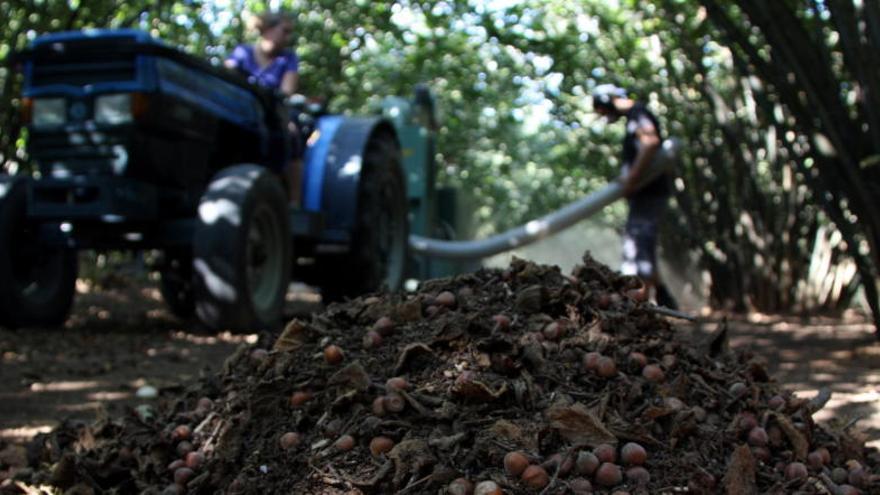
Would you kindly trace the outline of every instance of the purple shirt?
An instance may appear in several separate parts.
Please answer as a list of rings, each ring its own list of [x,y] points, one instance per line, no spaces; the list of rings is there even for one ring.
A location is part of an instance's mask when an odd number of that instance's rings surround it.
[[[238,45],[227,59],[235,62],[237,68],[248,75],[248,81],[262,86],[279,90],[285,73],[298,71],[298,56],[290,50],[283,51],[264,67],[260,67],[252,45]]]

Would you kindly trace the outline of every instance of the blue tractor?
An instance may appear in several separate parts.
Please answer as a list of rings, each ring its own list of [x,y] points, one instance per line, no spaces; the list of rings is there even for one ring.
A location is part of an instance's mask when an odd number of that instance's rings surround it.
[[[397,289],[412,270],[413,260],[408,257],[409,215],[416,215],[418,230],[433,229],[426,197],[407,197],[407,183],[424,185],[431,166],[430,95],[420,90],[412,101],[389,100],[381,114],[358,117],[316,114],[307,128],[300,207],[291,207],[281,172],[290,150],[287,122],[289,111],[276,96],[250,84],[243,78],[135,30],[101,30],[50,34],[37,38],[19,57],[24,76],[23,106],[28,132],[28,155],[35,165],[35,174],[0,178],[0,324],[7,326],[57,325],[67,319],[75,291],[78,249],[160,251],[161,292],[175,315],[195,315],[210,328],[242,330],[270,327],[279,323],[289,282],[294,278],[320,287],[326,298],[332,299],[383,289]]]

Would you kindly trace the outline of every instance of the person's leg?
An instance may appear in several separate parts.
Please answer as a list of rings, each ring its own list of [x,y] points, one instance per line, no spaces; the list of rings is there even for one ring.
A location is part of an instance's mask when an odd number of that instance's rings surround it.
[[[657,198],[636,196],[629,199],[629,212],[624,235],[622,274],[639,276],[644,285],[643,291],[644,299],[654,299],[654,289],[659,283],[659,273],[657,267],[656,252],[658,225],[665,201],[661,202]]]
[[[663,217],[668,208],[669,197],[665,196],[655,198],[651,198],[654,203],[652,209],[655,213],[653,220],[653,228],[654,236],[652,249],[653,271],[653,283],[655,291],[654,298],[657,304],[672,309],[678,309],[677,302],[663,281],[660,272],[656,254],[659,240],[659,232]]]
[[[288,164],[284,173],[285,179],[289,186],[289,196],[290,204],[296,207],[301,206],[303,163],[303,152],[304,152],[301,134],[297,125],[292,120],[288,125],[291,142],[291,159]]]
[[[285,172],[287,176],[286,180],[289,184],[289,201],[290,205],[297,207],[301,206],[303,162],[301,157],[294,157],[289,163]]]

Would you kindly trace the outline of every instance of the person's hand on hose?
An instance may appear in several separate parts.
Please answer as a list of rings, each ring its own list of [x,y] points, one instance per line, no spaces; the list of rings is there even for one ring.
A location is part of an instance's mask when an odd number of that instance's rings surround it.
[[[621,178],[623,196],[629,197],[638,190],[639,181],[639,177],[634,173],[630,172],[630,173]]]

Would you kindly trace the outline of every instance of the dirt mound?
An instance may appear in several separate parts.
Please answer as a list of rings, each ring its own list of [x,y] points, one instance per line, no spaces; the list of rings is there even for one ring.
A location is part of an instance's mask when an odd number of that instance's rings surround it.
[[[660,493],[688,489],[690,493],[878,493],[877,458],[845,425],[817,425],[810,419],[828,397],[805,400],[782,393],[758,360],[726,350],[724,330],[698,345],[677,341],[674,328],[651,305],[640,302],[637,279],[619,276],[587,256],[569,277],[552,268],[517,260],[508,268],[428,282],[415,294],[375,295],[332,306],[308,320],[292,320],[277,341],[242,347],[225,362],[223,373],[150,406],[141,406],[122,418],[104,418],[90,426],[67,424],[35,440],[29,453],[34,470],[18,473],[19,486],[48,484],[73,493],[294,493],[298,494],[423,493],[481,494],[594,493]]]

